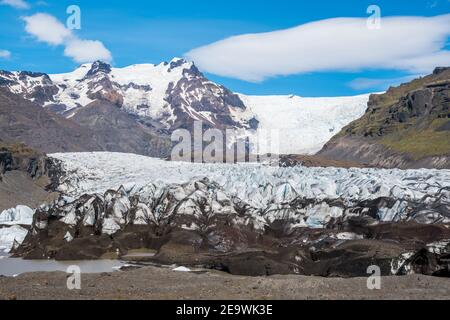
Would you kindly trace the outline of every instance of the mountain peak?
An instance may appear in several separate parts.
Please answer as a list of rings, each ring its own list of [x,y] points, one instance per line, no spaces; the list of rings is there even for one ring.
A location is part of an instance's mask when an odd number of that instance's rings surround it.
[[[174,57],[170,62],[169,70],[171,70],[179,67],[185,65],[189,64],[190,63],[186,60],[182,58]]]
[[[95,75],[101,72],[107,74],[109,74],[111,71],[111,65],[108,65],[110,64],[98,60],[93,63],[92,64],[90,68],[90,69],[86,75],[86,77],[90,77]]]

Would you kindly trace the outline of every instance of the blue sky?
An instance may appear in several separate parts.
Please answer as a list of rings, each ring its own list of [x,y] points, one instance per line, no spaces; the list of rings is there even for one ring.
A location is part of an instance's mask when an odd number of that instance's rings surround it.
[[[326,0],[310,1],[279,0],[275,1],[252,0],[192,1],[181,0],[163,1],[126,1],[122,0],[96,1],[89,0],[73,1],[53,0],[37,1],[25,0],[29,6],[21,9],[6,5],[0,5],[0,50],[8,50],[10,57],[0,58],[0,69],[40,71],[50,73],[72,71],[79,63],[64,54],[64,46],[54,45],[40,41],[25,31],[25,23],[22,18],[38,13],[48,13],[64,23],[67,19],[66,8],[74,4],[80,6],[82,29],[76,31],[76,36],[82,39],[100,40],[111,53],[113,65],[119,67],[137,63],[156,63],[169,60],[173,57],[183,55],[191,50],[229,37],[243,34],[268,32],[295,27],[309,22],[338,17],[350,17],[367,18],[366,8],[373,3],[381,8],[382,17],[393,16],[423,16],[430,17],[450,13],[450,0],[330,1]],[[210,79],[222,84],[235,91],[251,94],[296,94],[304,96],[327,96],[350,95],[383,90],[390,84],[395,84],[419,73],[411,70],[385,69],[381,66],[354,70],[336,71],[327,70],[313,71],[299,74],[279,75],[256,82],[247,81],[220,75],[220,72],[204,72]],[[447,39],[445,50],[449,48]],[[334,53],[330,49],[329,56]]]

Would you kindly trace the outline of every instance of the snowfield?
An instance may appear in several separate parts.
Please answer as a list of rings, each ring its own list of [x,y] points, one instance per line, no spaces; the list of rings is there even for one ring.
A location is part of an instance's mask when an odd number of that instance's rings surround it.
[[[93,153],[66,153],[49,155],[63,162],[63,167],[67,174],[59,190],[72,197],[78,197],[86,193],[103,193],[109,189],[116,189],[122,185],[128,190],[136,190],[150,183],[163,185],[187,183],[195,179],[207,178],[217,183],[228,193],[241,199],[258,208],[264,207],[273,201],[284,202],[300,197],[312,199],[334,199],[341,198],[349,202],[386,197],[417,201],[428,195],[433,197],[443,189],[450,188],[450,170],[435,170],[423,169],[419,170],[375,169],[312,168],[300,167],[284,168],[258,164],[240,164],[236,165],[220,164],[207,164],[172,162],[137,155],[105,152]],[[448,190],[446,196],[450,196]]]

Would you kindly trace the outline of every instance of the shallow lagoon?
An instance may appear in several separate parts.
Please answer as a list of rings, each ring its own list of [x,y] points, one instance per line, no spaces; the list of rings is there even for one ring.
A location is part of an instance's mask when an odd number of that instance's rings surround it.
[[[53,272],[57,271],[66,272],[69,266],[76,266],[80,267],[81,273],[94,273],[111,272],[126,264],[124,262],[117,260],[102,260],[80,261],[66,261],[44,260],[26,260],[19,258],[10,258],[8,254],[0,252],[0,275],[9,277],[31,272]]]

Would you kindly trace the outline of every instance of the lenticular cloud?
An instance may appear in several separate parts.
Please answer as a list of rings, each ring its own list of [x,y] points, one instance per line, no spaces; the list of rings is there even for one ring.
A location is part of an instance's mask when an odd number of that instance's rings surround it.
[[[407,71],[414,73],[425,73],[440,65],[447,65],[450,60],[450,51],[444,49],[450,33],[450,14],[432,17],[393,17],[381,18],[381,29],[369,29],[365,18],[336,18],[309,23],[288,29],[265,33],[238,35],[190,51],[185,55],[205,71],[223,76],[258,82],[270,77],[321,71],[343,71],[367,69],[391,69]]]

